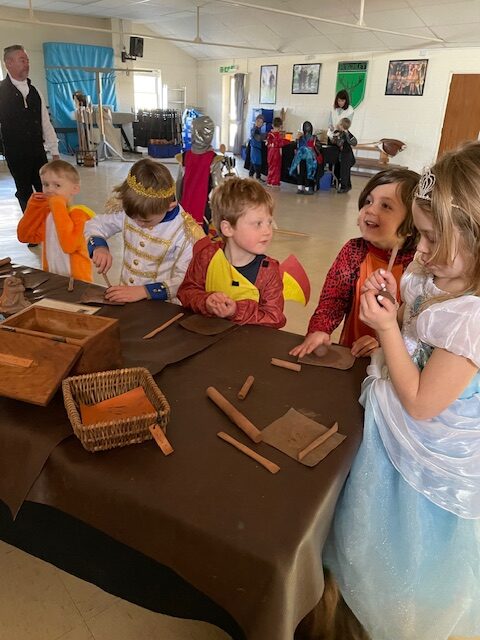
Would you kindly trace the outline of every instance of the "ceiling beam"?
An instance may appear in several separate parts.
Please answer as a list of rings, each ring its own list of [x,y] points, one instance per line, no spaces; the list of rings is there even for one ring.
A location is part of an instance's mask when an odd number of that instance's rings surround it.
[[[351,23],[304,14],[287,10],[274,8],[236,0],[215,0],[216,2],[232,6],[252,9],[294,17],[302,18],[302,19],[327,23],[370,32],[387,34],[411,38],[421,40],[424,42],[431,42],[446,43],[443,39],[431,36],[423,36],[407,33],[366,26],[365,24],[355,23]]]
[[[140,37],[145,39],[169,41],[179,43],[183,43],[191,45],[196,45],[213,46],[272,53],[279,53],[278,49],[259,47],[251,45],[237,45],[228,43],[212,42],[203,40],[178,38],[166,36],[147,34],[135,31],[131,31],[124,32],[108,28],[95,27],[80,25],[51,22],[36,19],[33,15],[33,11],[31,11],[30,16],[24,19],[16,18],[8,18],[0,17],[0,22],[11,22],[16,23],[47,26],[90,31],[119,35],[130,35]]]

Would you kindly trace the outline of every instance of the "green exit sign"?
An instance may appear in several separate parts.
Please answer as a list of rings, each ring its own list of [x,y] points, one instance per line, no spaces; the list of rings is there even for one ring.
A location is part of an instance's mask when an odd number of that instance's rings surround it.
[[[230,65],[226,66],[220,66],[219,69],[220,73],[230,73],[234,71],[238,70],[238,65]]]

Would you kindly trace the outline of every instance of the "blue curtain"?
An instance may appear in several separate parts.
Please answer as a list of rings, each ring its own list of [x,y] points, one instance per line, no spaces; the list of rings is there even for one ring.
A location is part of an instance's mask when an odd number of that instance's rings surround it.
[[[96,76],[95,72],[66,69],[47,69],[51,66],[60,66],[91,67],[112,69],[114,61],[114,55],[113,48],[109,47],[56,42],[43,44],[44,58],[48,96],[48,102],[54,126],[59,127],[76,127],[75,121],[70,117],[75,108],[72,96],[75,91],[81,91],[90,97],[93,104],[98,104],[98,95],[96,83]],[[104,105],[111,106],[112,110],[117,110],[117,104],[115,86],[115,73],[107,70],[102,76],[102,100]]]

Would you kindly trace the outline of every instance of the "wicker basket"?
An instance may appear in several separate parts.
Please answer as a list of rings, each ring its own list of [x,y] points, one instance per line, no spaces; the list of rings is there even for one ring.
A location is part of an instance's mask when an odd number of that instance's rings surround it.
[[[139,443],[152,438],[148,427],[157,422],[165,432],[170,413],[170,406],[147,369],[139,367],[94,373],[67,378],[63,380],[62,386],[65,406],[75,434],[79,439],[86,450],[93,452]],[[94,404],[114,397],[140,386],[144,388],[145,394],[158,412],[134,417],[87,425],[82,424],[79,409],[79,404]]]

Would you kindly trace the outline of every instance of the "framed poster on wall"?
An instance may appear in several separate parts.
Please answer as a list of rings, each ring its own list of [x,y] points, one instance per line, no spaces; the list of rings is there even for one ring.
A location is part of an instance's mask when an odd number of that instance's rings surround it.
[[[320,71],[321,64],[317,63],[313,64],[293,64],[292,83],[292,94],[318,94]]]
[[[395,95],[422,96],[425,82],[428,60],[423,59],[419,60],[391,60],[389,63],[385,95]]]
[[[260,68],[260,91],[259,102],[262,104],[276,104],[277,79],[278,65],[262,65]]]

